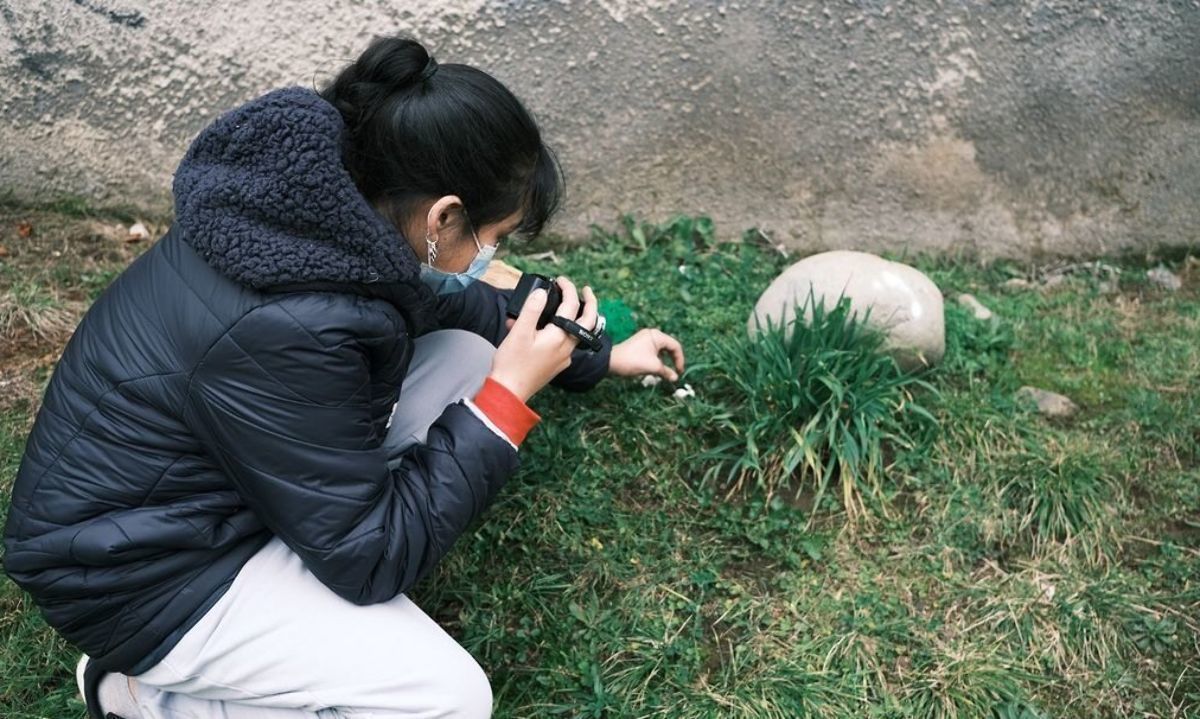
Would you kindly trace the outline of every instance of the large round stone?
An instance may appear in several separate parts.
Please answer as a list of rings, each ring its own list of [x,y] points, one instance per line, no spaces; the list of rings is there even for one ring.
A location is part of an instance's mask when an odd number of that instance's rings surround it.
[[[796,304],[803,306],[808,299],[810,288],[816,301],[824,300],[824,308],[832,308],[843,293],[850,299],[852,309],[861,316],[870,307],[869,324],[885,333],[889,350],[903,369],[913,370],[936,364],[943,357],[945,345],[942,293],[928,277],[914,268],[867,253],[854,251],[831,251],[810,256],[792,265],[773,281],[759,299],[748,321],[748,330],[753,337],[758,326],[766,327],[768,317],[774,325],[791,324]]]

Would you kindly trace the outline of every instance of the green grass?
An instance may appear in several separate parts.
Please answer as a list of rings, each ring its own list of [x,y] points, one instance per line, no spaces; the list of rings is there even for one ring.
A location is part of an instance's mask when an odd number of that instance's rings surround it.
[[[34,213],[49,213],[65,218],[83,219],[90,218],[100,218],[119,221],[128,224],[147,219],[147,213],[133,204],[115,203],[99,205],[88,198],[76,194],[64,193],[36,200],[20,199],[12,189],[0,190],[0,207],[7,213],[15,212]],[[168,222],[170,217],[153,213],[150,218],[159,222]]]
[[[627,218],[614,233],[598,229],[582,247],[556,250],[561,263],[506,257],[520,267],[589,282],[603,299],[623,301],[639,326],[657,326],[684,341],[697,398],[678,401],[667,383],[654,387],[610,379],[585,396],[545,391],[532,401],[544,420],[522,447],[523,469],[414,598],[474,654],[493,680],[497,717],[1128,717],[1200,716],[1200,300],[1194,268],[1183,292],[1161,292],[1140,281],[1141,267],[1126,259],[1119,293],[1104,295],[1088,277],[1075,278],[1052,291],[1007,291],[1003,281],[1032,267],[909,257],[949,295],[970,291],[998,314],[993,322],[979,322],[949,303],[946,362],[904,390],[937,420],[906,425],[906,434],[889,440],[884,423],[862,430],[881,451],[863,515],[853,528],[839,495],[804,501],[751,481],[731,495],[702,454],[732,437],[713,417],[722,412],[751,423],[767,415],[728,392],[730,377],[713,366],[743,344],[744,325],[757,296],[789,261],[752,230],[738,243],[719,243],[704,218],[678,218],[656,226]],[[0,710],[4,717],[83,717],[70,676],[74,658],[8,581],[0,581]],[[1048,421],[1015,401],[1013,395],[1024,383],[1066,393],[1082,406],[1073,419]],[[12,482],[32,407],[18,400],[0,414],[4,453],[0,489]],[[762,447],[780,448],[768,432]]]
[[[901,371],[894,360],[882,351],[887,337],[869,327],[870,309],[860,317],[852,311],[849,297],[832,298],[830,309],[811,293],[794,307],[792,318],[801,318],[779,326],[768,317],[765,328],[757,322],[754,336],[739,335],[717,341],[705,362],[689,369],[706,388],[708,398],[695,401],[716,431],[713,438],[703,437],[697,459],[710,465],[708,476],[721,479],[729,488],[726,498],[743,488],[750,477],[770,501],[778,491],[790,491],[797,500],[805,489],[813,493],[813,506],[820,506],[836,475],[842,508],[852,522],[866,514],[866,501],[871,501],[886,514],[881,485],[885,448],[912,448],[908,425],[936,421],[914,396],[914,391],[936,392],[927,382]]]

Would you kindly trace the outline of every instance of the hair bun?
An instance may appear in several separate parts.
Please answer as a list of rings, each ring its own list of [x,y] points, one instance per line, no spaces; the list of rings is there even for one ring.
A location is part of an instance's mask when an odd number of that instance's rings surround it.
[[[411,38],[400,36],[376,36],[355,62],[345,67],[322,94],[341,111],[348,125],[354,126],[371,113],[394,92],[411,87],[427,79],[436,71],[437,63],[422,44]]]

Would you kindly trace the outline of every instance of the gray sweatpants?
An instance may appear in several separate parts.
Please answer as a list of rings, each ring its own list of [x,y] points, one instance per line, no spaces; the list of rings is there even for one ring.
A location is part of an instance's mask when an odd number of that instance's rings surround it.
[[[134,678],[142,716],[154,719],[280,719],[489,717],[492,699],[489,681],[473,658],[405,595],[370,606],[358,606],[337,596],[317,580],[285,544],[275,537],[245,564],[226,593],[158,664]],[[414,356],[385,441],[394,454],[423,438],[446,405],[477,392],[489,370],[494,347],[480,336],[457,330],[444,330],[417,338]]]

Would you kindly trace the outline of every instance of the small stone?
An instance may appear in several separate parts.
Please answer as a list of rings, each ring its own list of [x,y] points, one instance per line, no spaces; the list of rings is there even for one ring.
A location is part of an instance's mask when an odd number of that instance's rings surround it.
[[[685,384],[682,388],[677,388],[674,392],[674,396],[679,399],[684,399],[694,397],[696,393],[690,384]]]
[[[1033,285],[1029,280],[1022,278],[1013,278],[1003,282],[1003,287],[1009,290],[1025,290],[1030,289]]]
[[[1117,293],[1119,290],[1119,285],[1117,281],[1113,280],[1102,280],[1097,285],[1097,291],[1101,294],[1108,295]]]
[[[1167,290],[1174,291],[1181,289],[1182,285],[1182,280],[1175,274],[1161,265],[1146,272],[1146,276],[1151,283]]]
[[[1030,402],[1036,405],[1039,412],[1047,417],[1066,417],[1072,415],[1078,410],[1078,406],[1070,399],[1063,395],[1030,386],[1023,386],[1015,393],[1018,401]]]
[[[1039,579],[1037,583],[1042,593],[1042,599],[1047,603],[1051,603],[1053,600],[1056,593],[1056,588],[1054,584],[1045,579]]]
[[[146,226],[143,223],[139,222],[130,226],[128,229],[127,242],[137,242],[149,239],[150,234]]]
[[[973,316],[978,320],[985,321],[989,320],[994,316],[992,311],[981,303],[976,297],[968,293],[963,293],[958,295],[956,299],[958,303],[972,310]]]
[[[642,387],[653,387],[658,385],[663,379],[657,375],[644,375],[640,383]]]

